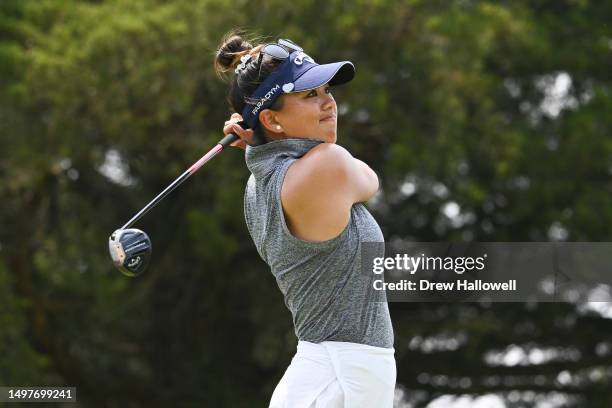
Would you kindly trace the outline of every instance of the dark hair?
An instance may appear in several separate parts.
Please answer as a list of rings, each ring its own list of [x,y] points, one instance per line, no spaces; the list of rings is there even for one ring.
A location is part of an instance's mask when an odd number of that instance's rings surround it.
[[[242,114],[243,110],[247,104],[254,105],[259,101],[251,97],[257,88],[266,78],[282,61],[271,58],[263,58],[260,63],[259,52],[263,44],[254,46],[242,37],[243,33],[236,31],[231,31],[225,35],[217,51],[214,64],[217,75],[223,78],[229,73],[233,75],[228,95],[228,101],[235,112]],[[255,141],[259,144],[266,142],[265,134],[262,126],[256,126],[254,130]],[[253,56],[245,67],[237,73],[233,72],[240,63],[240,57],[250,54]],[[282,109],[282,98],[278,98],[269,109],[274,110]]]

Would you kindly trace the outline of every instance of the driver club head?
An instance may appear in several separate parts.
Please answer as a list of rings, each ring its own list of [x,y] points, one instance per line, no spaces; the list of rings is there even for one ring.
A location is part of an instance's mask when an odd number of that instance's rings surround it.
[[[151,258],[152,250],[151,240],[145,232],[138,229],[131,228],[129,229],[119,229],[113,232],[109,238],[109,251],[114,264],[123,274],[130,277],[134,277],[139,275],[145,271]]]

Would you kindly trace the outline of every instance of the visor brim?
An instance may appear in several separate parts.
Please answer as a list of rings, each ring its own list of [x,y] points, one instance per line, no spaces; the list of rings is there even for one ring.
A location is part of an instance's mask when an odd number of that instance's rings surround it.
[[[346,83],[352,80],[355,74],[355,69],[353,64],[349,61],[342,61],[333,63],[318,65],[315,66],[306,72],[294,82],[294,88],[293,92],[299,92],[314,89],[329,83],[330,86],[338,85]]]

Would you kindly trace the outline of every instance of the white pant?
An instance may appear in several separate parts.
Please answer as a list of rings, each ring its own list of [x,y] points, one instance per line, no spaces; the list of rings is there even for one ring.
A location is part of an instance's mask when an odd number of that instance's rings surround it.
[[[316,344],[299,340],[296,353],[280,382],[275,389],[268,408],[392,408],[393,404],[396,375],[396,368],[393,348],[383,348],[354,343],[328,341]]]

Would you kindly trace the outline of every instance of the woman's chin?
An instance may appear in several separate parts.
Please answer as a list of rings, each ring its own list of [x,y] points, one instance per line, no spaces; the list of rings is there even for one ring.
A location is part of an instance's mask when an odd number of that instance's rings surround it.
[[[322,130],[321,134],[322,134],[324,139],[328,142],[333,143],[337,140],[337,129],[334,125],[334,127],[329,126],[331,127],[326,127]]]

